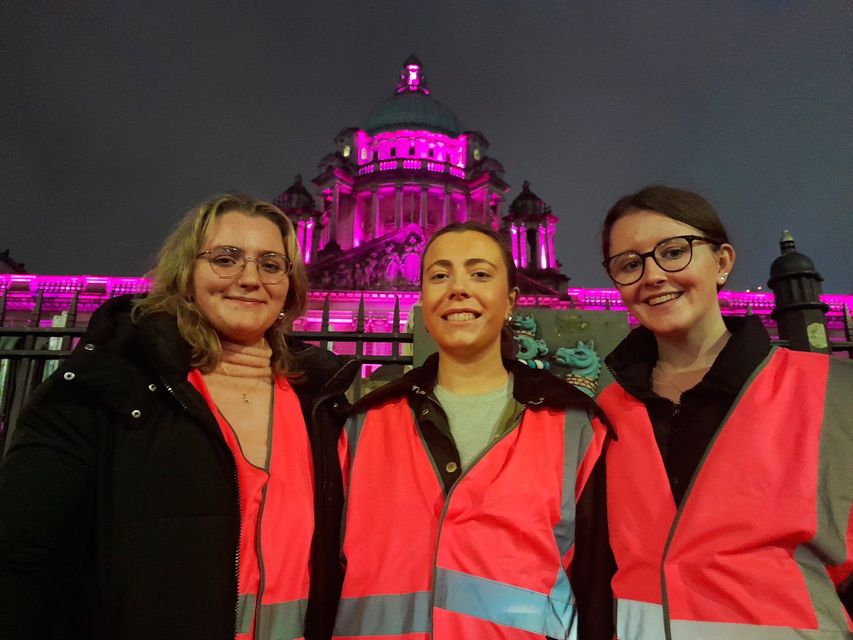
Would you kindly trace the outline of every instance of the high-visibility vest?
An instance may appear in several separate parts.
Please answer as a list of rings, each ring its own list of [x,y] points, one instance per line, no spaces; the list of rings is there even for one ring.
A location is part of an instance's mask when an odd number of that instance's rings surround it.
[[[834,587],[853,570],[851,515],[853,500],[853,425],[851,418],[852,363],[819,355],[776,349],[765,359],[737,399],[712,441],[680,505],[677,509],[645,405],[614,383],[598,397],[618,436],[607,451],[608,516],[611,541],[618,568],[612,583],[617,603],[617,632],[619,639],[632,640],[782,640],[807,638],[833,640],[853,637],[851,624]]]
[[[202,394],[216,417],[225,440],[234,455],[237,470],[241,516],[241,536],[237,561],[238,583],[238,599],[236,613],[236,640],[295,640],[303,637],[309,590],[309,563],[314,525],[313,468],[309,439],[297,395],[284,377],[277,377],[275,383],[268,471],[254,466],[243,455],[236,434],[215,406],[201,375],[196,369],[187,378]]]
[[[483,638],[512,640],[575,637],[576,619],[572,589],[567,573],[573,552],[576,501],[602,448],[604,428],[584,411],[524,410],[519,423],[501,435],[455,482],[447,496],[406,398],[373,409],[347,424],[340,443],[347,496],[342,547],[347,569],[333,637],[340,639],[381,636],[385,640],[406,640]]]

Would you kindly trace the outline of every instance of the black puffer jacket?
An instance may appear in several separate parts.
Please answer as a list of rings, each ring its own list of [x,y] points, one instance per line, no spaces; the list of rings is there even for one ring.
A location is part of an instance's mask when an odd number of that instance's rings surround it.
[[[197,639],[233,639],[237,590],[235,562],[240,518],[234,460],[205,401],[185,379],[190,367],[189,345],[180,337],[173,317],[163,314],[134,325],[130,319],[130,296],[108,301],[93,317],[86,336],[58,371],[37,390],[13,433],[0,470],[0,636],[5,640],[24,638]],[[353,361],[345,363],[330,353],[295,341],[291,346],[305,375],[293,384],[305,414],[314,453],[317,507],[307,638],[317,640],[330,636],[341,580],[337,555],[340,514],[340,475],[334,452],[346,405],[343,395],[359,365]]]

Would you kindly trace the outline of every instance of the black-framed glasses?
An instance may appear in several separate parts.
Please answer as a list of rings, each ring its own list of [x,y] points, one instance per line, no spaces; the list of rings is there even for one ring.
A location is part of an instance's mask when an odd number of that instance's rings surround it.
[[[655,245],[654,249],[645,253],[629,252],[624,252],[611,257],[603,263],[608,275],[615,284],[624,286],[636,283],[642,278],[645,269],[646,259],[651,257],[662,270],[671,273],[683,270],[690,264],[693,254],[693,242],[700,241],[718,245],[714,240],[703,236],[691,235],[684,235],[664,239]]]
[[[259,279],[263,284],[277,284],[283,281],[290,272],[292,265],[290,260],[283,254],[272,252],[265,253],[255,258],[247,257],[241,249],[236,247],[222,246],[201,252],[195,257],[206,259],[210,265],[213,272],[221,278],[235,278],[240,275],[250,261],[255,262]]]

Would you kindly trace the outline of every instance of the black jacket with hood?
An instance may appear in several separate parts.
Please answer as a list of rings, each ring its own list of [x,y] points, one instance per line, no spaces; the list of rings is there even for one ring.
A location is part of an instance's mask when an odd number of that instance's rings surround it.
[[[186,381],[190,366],[190,346],[180,337],[174,317],[162,313],[135,323],[130,320],[131,296],[109,300],[94,315],[85,336],[64,364],[38,389],[19,419],[0,469],[0,635],[4,640],[67,638],[222,640],[234,638],[237,594],[237,554],[240,516],[235,464],[214,417],[198,392]],[[342,581],[337,556],[342,484],[334,450],[347,406],[343,395],[359,364],[295,341],[289,345],[304,376],[292,382],[305,416],[314,455],[316,521],[306,639],[317,640],[329,637]]]

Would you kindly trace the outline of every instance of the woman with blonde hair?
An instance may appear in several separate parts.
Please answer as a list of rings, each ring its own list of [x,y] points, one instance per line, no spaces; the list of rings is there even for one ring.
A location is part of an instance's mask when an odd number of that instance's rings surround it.
[[[357,367],[327,352],[287,338],[287,328],[305,309],[307,280],[290,221],[275,206],[240,194],[211,198],[191,211],[162,245],[148,297],[111,299],[93,315],[88,331],[68,360],[37,392],[18,422],[0,470],[0,634],[4,638],[74,638],[287,639],[328,637],[339,585],[339,567],[334,559],[337,497],[341,485],[333,457],[345,391]]]

